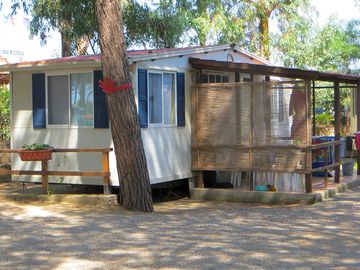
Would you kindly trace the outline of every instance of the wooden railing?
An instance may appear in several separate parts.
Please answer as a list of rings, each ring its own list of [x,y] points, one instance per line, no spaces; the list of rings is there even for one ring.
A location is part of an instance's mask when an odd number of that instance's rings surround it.
[[[329,169],[332,169],[341,165],[343,163],[341,162],[328,164],[328,158],[331,153],[329,153],[331,145],[332,146],[336,147],[335,146],[340,144],[340,141],[334,141],[330,142],[327,142],[316,144],[311,145],[311,149],[313,150],[320,149],[324,152],[324,163],[325,165],[320,167],[314,168],[310,171],[313,173],[314,172],[320,172],[320,171],[324,172],[325,177],[324,178],[324,187],[326,188],[328,185],[328,175]]]
[[[81,148],[65,149],[57,148],[52,151],[53,154],[62,153],[95,153],[102,153],[102,171],[48,171],[48,160],[41,161],[41,171],[37,170],[0,170],[0,174],[28,175],[42,175],[42,187],[44,191],[48,191],[48,176],[98,176],[103,177],[104,194],[110,194],[111,192],[110,174],[109,159],[109,153],[114,149],[110,148]],[[19,153],[23,149],[0,149],[0,153]]]

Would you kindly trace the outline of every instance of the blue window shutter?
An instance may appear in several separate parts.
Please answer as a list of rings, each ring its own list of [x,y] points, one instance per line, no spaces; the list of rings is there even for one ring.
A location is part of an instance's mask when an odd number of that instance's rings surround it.
[[[45,80],[45,74],[43,73],[39,73],[37,74],[32,74],[32,95],[33,117],[33,128],[36,129],[46,128],[46,107]]]
[[[94,127],[97,128],[109,128],[109,122],[107,106],[106,98],[105,94],[102,90],[99,85],[99,80],[103,80],[103,75],[101,70],[97,70],[93,72],[93,76],[94,100]]]
[[[177,82],[177,125],[180,126],[185,126],[185,74],[183,73],[177,73],[176,84]]]
[[[138,69],[138,101],[139,119],[140,127],[143,128],[147,128],[148,126],[148,101],[147,80],[147,70],[145,69]]]

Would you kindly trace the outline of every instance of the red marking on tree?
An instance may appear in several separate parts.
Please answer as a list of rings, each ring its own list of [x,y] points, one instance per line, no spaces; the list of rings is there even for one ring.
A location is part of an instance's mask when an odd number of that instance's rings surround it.
[[[132,89],[132,85],[131,83],[125,84],[118,86],[116,86],[116,82],[114,81],[110,78],[104,78],[104,80],[99,80],[99,85],[102,90],[107,94],[109,94],[114,93],[114,92],[128,89]]]

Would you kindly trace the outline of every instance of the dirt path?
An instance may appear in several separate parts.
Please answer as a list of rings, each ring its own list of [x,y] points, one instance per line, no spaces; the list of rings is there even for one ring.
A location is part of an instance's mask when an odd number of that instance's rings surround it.
[[[77,207],[70,205],[21,204],[8,201],[0,201],[0,269],[133,269],[347,269],[360,269],[360,188],[339,195],[336,199],[310,206],[284,207],[251,206],[235,204],[203,203],[183,200],[155,205],[156,212],[152,214],[140,214],[116,208],[111,210]]]

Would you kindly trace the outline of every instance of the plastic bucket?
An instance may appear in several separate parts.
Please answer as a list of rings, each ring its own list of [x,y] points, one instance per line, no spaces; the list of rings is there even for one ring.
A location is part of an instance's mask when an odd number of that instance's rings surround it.
[[[353,174],[354,165],[354,161],[352,160],[342,164],[342,171],[344,176],[352,176]]]

